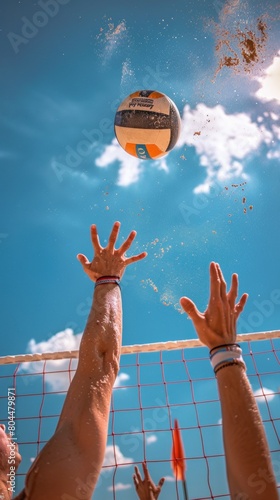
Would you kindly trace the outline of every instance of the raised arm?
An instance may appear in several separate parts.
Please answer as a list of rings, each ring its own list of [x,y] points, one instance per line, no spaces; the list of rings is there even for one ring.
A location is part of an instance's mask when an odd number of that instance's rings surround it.
[[[181,304],[184,310],[192,320],[200,341],[211,350],[211,361],[216,374],[222,411],[223,436],[228,480],[231,498],[235,500],[278,500],[277,488],[266,437],[260,414],[250,384],[246,375],[245,363],[242,358],[241,351],[236,343],[236,322],[245,305],[248,296],[244,293],[238,303],[236,303],[238,291],[238,276],[233,273],[231,287],[228,293],[225,280],[218,264],[212,262],[210,266],[210,297],[208,307],[204,313],[199,312],[194,303],[187,297],[181,298]]]
[[[55,433],[36,459],[28,474],[25,489],[28,500],[72,500],[77,498],[90,499],[98,478],[104,458],[107,436],[107,430],[112,390],[119,368],[119,360],[121,348],[122,318],[121,292],[118,283],[121,279],[127,265],[138,261],[146,256],[145,252],[127,259],[125,253],[130,247],[136,235],[136,231],[132,231],[126,241],[116,250],[115,245],[121,223],[115,222],[107,245],[104,249],[100,244],[95,224],[91,228],[91,236],[94,249],[94,257],[91,262],[83,255],[79,253],[78,258],[87,274],[95,284],[92,307],[81,341],[78,366],[74,377],[70,385]]]

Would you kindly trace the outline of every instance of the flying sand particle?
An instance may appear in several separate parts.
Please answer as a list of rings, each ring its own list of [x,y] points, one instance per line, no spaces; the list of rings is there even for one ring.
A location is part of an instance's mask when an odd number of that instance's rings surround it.
[[[265,15],[258,18],[250,25],[243,25],[240,13],[237,17],[237,12],[232,12],[239,8],[239,2],[228,1],[223,9],[219,24],[214,22],[214,32],[217,40],[215,50],[219,60],[218,67],[215,73],[215,78],[224,66],[233,69],[235,73],[245,72],[250,73],[258,62],[263,62],[267,39],[267,25],[264,19]],[[234,14],[234,23],[230,23],[230,16]]]

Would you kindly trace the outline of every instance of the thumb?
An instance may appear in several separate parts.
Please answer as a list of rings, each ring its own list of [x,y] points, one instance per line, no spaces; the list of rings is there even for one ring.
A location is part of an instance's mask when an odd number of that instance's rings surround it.
[[[88,263],[89,265],[89,262],[86,256],[82,254],[78,254],[77,257],[77,258],[83,267],[87,265]]]
[[[191,319],[194,323],[195,324],[200,318],[200,314],[196,306],[192,300],[186,297],[182,297],[180,300],[180,303],[183,309],[186,313]]]
[[[161,491],[163,485],[165,481],[165,479],[163,476],[159,481],[158,486],[157,486],[155,491],[156,495],[156,497],[157,499]]]
[[[236,313],[236,319],[237,319],[243,310],[245,306],[249,295],[246,293],[244,293],[239,301],[236,305],[235,307]]]

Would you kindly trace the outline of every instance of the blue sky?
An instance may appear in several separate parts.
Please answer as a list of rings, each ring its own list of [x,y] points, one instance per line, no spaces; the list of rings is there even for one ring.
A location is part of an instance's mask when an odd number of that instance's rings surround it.
[[[279,78],[280,56],[277,2],[270,1],[264,9],[261,2],[177,1],[175,6],[167,2],[115,2],[107,0],[93,5],[89,0],[56,1],[46,8],[47,1],[26,3],[10,0],[8,4],[0,6],[0,21],[2,72],[0,78],[1,105],[0,122],[0,159],[1,211],[0,238],[2,355],[77,347],[78,335],[85,325],[92,289],[75,256],[79,252],[92,256],[89,234],[89,224],[97,223],[101,241],[105,244],[113,222],[118,219],[122,222],[120,242],[134,228],[138,233],[132,252],[147,250],[149,258],[127,270],[123,283],[124,325],[123,344],[166,341],[196,337],[191,324],[180,312],[178,302],[181,295],[190,295],[202,310],[206,307],[208,295],[208,267],[211,260],[219,262],[228,280],[232,272],[239,272],[241,290],[249,293],[249,301],[239,325],[239,333],[279,329],[280,312],[279,229],[280,85]],[[114,138],[113,125],[115,110],[128,93],[151,87],[169,95],[177,105],[182,118],[182,131],[175,149],[160,161],[139,161],[123,152]],[[216,49],[223,28],[240,56],[235,36],[238,30],[257,32],[257,20],[261,15],[267,24],[267,40],[258,46],[258,62],[248,65],[241,62],[235,69],[224,67],[217,73],[220,54]],[[89,136],[93,137],[90,146],[84,149],[84,141]]]

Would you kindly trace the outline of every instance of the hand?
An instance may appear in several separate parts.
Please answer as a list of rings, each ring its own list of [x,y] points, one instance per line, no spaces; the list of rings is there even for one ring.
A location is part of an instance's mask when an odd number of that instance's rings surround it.
[[[95,255],[91,263],[84,254],[78,254],[77,257],[86,273],[92,281],[96,281],[99,277],[106,276],[119,276],[121,279],[127,265],[134,263],[146,257],[147,253],[143,252],[138,255],[128,258],[125,257],[125,253],[130,247],[136,235],[136,231],[132,231],[124,243],[117,249],[115,248],[120,226],[120,222],[115,222],[110,235],[108,244],[104,249],[100,244],[98,235],[96,225],[91,225],[91,237]]]
[[[197,332],[200,341],[211,349],[221,344],[236,343],[236,323],[239,316],[243,310],[249,294],[243,294],[239,302],[235,304],[238,292],[238,277],[236,273],[232,275],[231,287],[228,294],[226,290],[227,286],[220,268],[219,264],[212,262],[210,265],[210,297],[208,307],[204,313],[199,312],[195,304],[188,297],[182,297],[180,300],[181,306],[191,319]]]
[[[139,470],[136,466],[135,469],[135,474],[133,475],[133,479],[138,497],[142,500],[157,500],[160,493],[165,480],[164,478],[161,478],[157,487],[154,483],[150,475],[146,464],[142,462],[143,471],[144,475],[144,479],[142,480]]]

